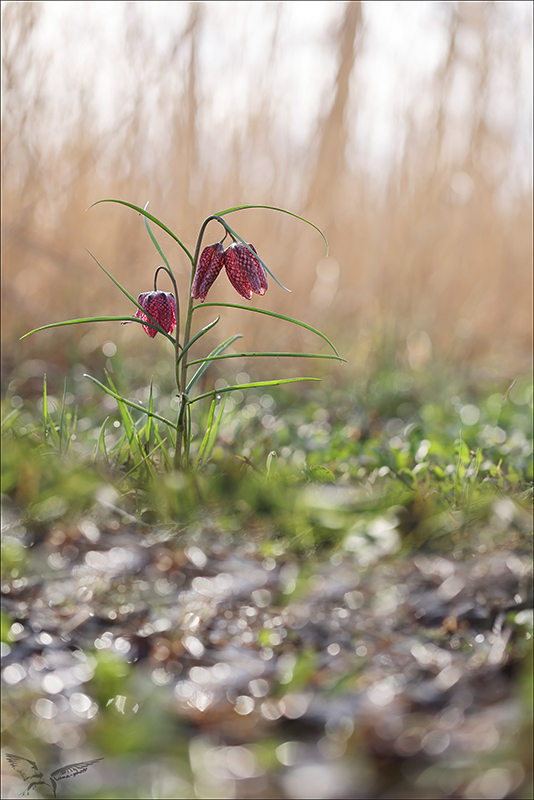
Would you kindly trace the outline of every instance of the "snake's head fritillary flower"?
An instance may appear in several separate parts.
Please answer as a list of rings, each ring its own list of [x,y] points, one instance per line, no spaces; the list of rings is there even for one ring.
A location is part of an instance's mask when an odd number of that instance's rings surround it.
[[[146,292],[139,295],[137,301],[142,307],[167,333],[171,334],[176,326],[176,302],[173,294],[159,291]],[[149,337],[154,338],[158,331],[151,327],[143,324],[143,328]],[[148,322],[152,321],[141,309],[137,309],[135,317]]]
[[[256,251],[252,245],[247,245],[255,252],[251,253],[245,244],[240,242],[235,242],[224,251],[224,263],[228,278],[238,293],[247,300],[251,299],[253,292],[262,295],[266,292],[268,285],[265,270],[259,260],[255,255]]]
[[[223,264],[224,249],[222,243],[219,242],[205,247],[200,257],[192,286],[191,297],[199,299],[203,302],[206,298],[207,294],[209,290],[221,271]]]

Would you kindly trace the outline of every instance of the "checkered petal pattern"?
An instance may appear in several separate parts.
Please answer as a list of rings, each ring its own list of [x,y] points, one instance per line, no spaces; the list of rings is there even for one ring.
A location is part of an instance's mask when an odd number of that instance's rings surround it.
[[[209,290],[218,276],[223,266],[232,285],[241,296],[248,300],[252,299],[252,293],[263,295],[268,287],[266,272],[258,258],[254,255],[256,251],[252,244],[248,246],[255,252],[252,253],[243,242],[235,242],[225,250],[221,243],[209,245],[202,252],[194,278],[191,294],[192,297],[204,301]]]
[[[239,294],[246,299],[250,301],[253,292],[262,295],[266,292],[268,285],[265,271],[258,258],[250,252],[242,242],[235,242],[224,251],[224,264],[229,280]],[[249,245],[255,254],[255,247]]]
[[[176,303],[174,294],[157,291],[139,294],[137,301],[148,314],[161,325],[161,326],[167,333],[171,334],[176,326]],[[155,329],[145,325],[141,326],[150,338],[154,338],[158,332]],[[136,318],[147,321],[151,321],[141,309],[138,309],[135,315]]]
[[[199,299],[203,302],[206,298],[208,292],[214,282],[218,276],[222,268],[224,259],[224,249],[222,243],[217,243],[208,246],[202,251],[194,278],[191,294],[192,298]]]

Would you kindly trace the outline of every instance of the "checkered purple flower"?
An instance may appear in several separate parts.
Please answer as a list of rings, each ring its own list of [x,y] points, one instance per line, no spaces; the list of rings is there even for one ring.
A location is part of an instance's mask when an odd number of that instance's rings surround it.
[[[138,296],[137,301],[142,307],[167,333],[171,334],[176,326],[176,302],[173,294],[159,291],[152,291],[154,292],[143,293]],[[154,338],[158,331],[151,327],[143,324],[143,328],[149,337]],[[152,322],[142,310],[138,309],[135,315],[136,318],[146,321]]]
[[[240,242],[235,242],[224,251],[221,243],[210,245],[203,250],[194,278],[191,296],[199,299],[203,302],[206,298],[208,292],[224,265],[228,277],[232,285],[241,296],[248,300],[252,299],[252,292],[263,295],[268,287],[266,272],[258,258],[254,255],[256,251],[252,244],[248,246],[255,252],[251,253],[245,244]]]
[[[224,260],[224,249],[222,243],[219,242],[205,247],[201,254],[193,282],[191,294],[192,298],[199,299],[203,302],[206,298],[208,292],[214,282],[218,276],[222,268]]]
[[[261,295],[265,294],[268,287],[266,273],[258,258],[241,242],[235,242],[224,251],[224,263],[228,278],[238,293],[247,300],[251,300],[253,292]],[[249,246],[256,254],[255,247]]]

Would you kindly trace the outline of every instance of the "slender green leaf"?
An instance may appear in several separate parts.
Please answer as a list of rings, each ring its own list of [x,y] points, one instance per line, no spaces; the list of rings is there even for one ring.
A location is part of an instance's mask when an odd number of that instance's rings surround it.
[[[150,440],[152,428],[152,419],[153,397],[153,377],[151,377],[150,385],[148,409],[146,429],[145,435],[146,447],[149,448],[150,446]]]
[[[72,441],[76,431],[77,426],[78,408],[77,405],[74,410],[74,414],[72,420],[72,425],[69,431],[67,427],[68,443],[67,452],[70,452],[72,445]]]
[[[190,405],[186,403],[185,413],[186,417],[187,433],[187,438],[185,444],[185,463],[189,463],[190,453],[190,448],[192,437],[192,419]]]
[[[97,443],[95,447],[93,459],[93,463],[96,463],[98,453],[99,449],[103,454],[107,465],[109,468],[109,459],[106,448],[105,441],[105,428],[106,424],[109,419],[109,416],[105,418],[105,419],[101,426]]]
[[[305,218],[287,210],[282,208],[263,205],[248,204],[227,209],[217,213],[215,216],[223,216],[233,212],[251,208],[260,208],[277,211],[294,217],[302,221],[309,225],[319,232],[325,243],[327,256],[328,254],[328,242],[323,232],[314,224]]]
[[[172,270],[169,263],[162,250],[155,236],[152,231],[148,222],[147,218],[145,216],[144,221],[145,225],[151,239],[158,253],[163,260],[167,268],[172,274]]]
[[[330,340],[321,332],[312,326],[290,317],[264,309],[246,306],[240,304],[209,302],[193,306],[193,310],[209,307],[230,307],[267,315],[286,321],[309,330],[314,333],[328,343],[338,357],[339,355],[336,349]]]
[[[49,409],[46,373],[43,378],[43,411],[44,433],[44,437],[45,441],[52,440],[55,446],[59,448],[59,434]]]
[[[187,248],[173,232],[157,218],[150,214],[145,209],[125,201],[107,198],[97,201],[90,206],[88,210],[93,207],[101,203],[109,202],[123,205],[136,211],[151,221],[163,230],[175,240],[186,254],[191,262],[193,264],[193,257]]]
[[[151,479],[154,480],[155,476],[154,468],[149,459],[151,453],[147,453],[147,446],[143,444],[142,436],[146,434],[147,423],[138,429],[138,427],[142,421],[142,417],[137,423],[134,422],[134,427],[141,454],[141,460],[135,465],[134,469],[138,468],[142,465],[144,465]],[[158,449],[158,446],[154,449]]]
[[[83,375],[101,388],[104,392],[127,405],[145,414],[149,414],[156,419],[166,424],[170,428],[174,430],[175,426],[166,418],[156,413],[150,411],[146,408],[138,404],[128,400],[123,397],[116,392],[111,390],[95,378],[87,374]]]
[[[218,432],[222,420],[227,398],[226,394],[222,399],[214,424],[212,426],[207,447],[204,456],[203,462],[205,463],[209,458],[214,447],[217,438]]]
[[[211,357],[210,360],[217,360],[235,358],[275,357],[280,358],[288,357],[309,358],[330,359],[347,362],[346,360],[336,355],[292,352],[275,352],[246,352],[225,354]],[[199,363],[204,363],[205,358],[189,361],[189,365],[193,365]]]
[[[144,454],[141,442],[132,417],[122,397],[117,393],[117,400],[119,411],[128,439],[134,462],[139,463],[143,460]],[[109,373],[105,370],[106,377],[113,391],[117,392]]]
[[[214,327],[218,323],[220,319],[220,314],[217,318],[207,325],[196,334],[182,351],[178,359],[178,363],[193,344],[202,336]],[[191,363],[198,363],[196,362],[188,362]]]
[[[155,474],[152,466],[149,461],[155,452],[161,448],[163,442],[159,442],[150,452],[143,456],[142,460],[138,463],[133,466],[126,474],[122,476],[121,480],[124,481],[132,474],[144,463],[148,470],[152,478],[155,479]]]
[[[88,323],[99,322],[108,322],[121,321],[139,323],[159,331],[175,345],[175,339],[164,331],[161,326],[148,320],[144,321],[138,318],[129,316],[110,316],[108,317],[94,317],[77,319],[48,324],[40,327],[29,332],[19,338],[23,339],[34,333],[44,330],[68,325]]]
[[[20,408],[13,408],[2,420],[0,430],[4,430],[8,422],[12,421],[12,423],[20,416],[21,410]]]
[[[59,428],[59,453],[61,454],[63,438],[64,424],[65,410],[66,402],[67,384],[67,380],[65,377],[64,384],[64,388],[62,402],[62,407]],[[69,438],[67,432],[67,445],[68,447]]]
[[[48,437],[49,423],[48,411],[47,388],[46,374],[44,374],[43,381],[43,410],[44,432],[44,440],[46,441]]]
[[[285,384],[304,381],[320,381],[320,378],[312,377],[297,377],[299,378],[281,379],[258,382],[228,386],[202,394],[188,401],[191,404],[205,398],[213,395],[215,391],[216,394],[220,394],[238,390]]]
[[[160,332],[175,345],[175,341],[173,337],[165,331],[162,327],[139,303],[102,265],[90,251],[85,248],[88,253],[97,264],[120,290],[126,296],[142,311],[153,324],[149,327],[155,327],[156,330]]]
[[[210,408],[210,414],[205,435],[198,454],[195,465],[195,470],[198,470],[200,466],[207,462],[213,449],[221,422],[226,402],[227,396],[224,396],[218,410],[215,420],[213,418],[218,396],[215,396],[212,404]]]
[[[456,503],[456,507],[458,507],[459,495],[460,494],[459,490],[460,470],[462,462],[462,451],[463,447],[462,436],[462,431],[460,428],[459,441],[458,452],[458,456],[455,474],[454,483],[454,492]]]
[[[220,220],[220,222],[233,237],[243,243],[252,255],[260,261],[264,268],[280,287],[289,293],[292,291],[285,286],[281,282],[273,273],[267,266],[265,263],[243,238],[232,228],[224,220]]]
[[[124,433],[118,443],[114,446],[113,450],[116,450],[115,463],[114,467],[117,471],[121,462],[122,456],[122,452],[123,444],[127,441],[127,437],[126,433]]]
[[[163,454],[168,469],[172,471],[172,461],[169,454],[167,449],[164,445],[167,440],[167,438],[162,439],[160,435],[157,423],[154,423],[154,434],[156,441],[160,447],[161,451]]]
[[[214,349],[206,358],[202,360],[202,364],[197,371],[186,387],[185,394],[188,395],[193,387],[209,366],[211,362],[211,357],[221,353],[235,341],[239,338],[243,338],[241,334],[238,334],[231,337]]]
[[[210,408],[205,433],[198,452],[195,464],[195,469],[198,469],[199,465],[200,465],[209,440],[214,417],[217,400],[216,392],[214,395]]]

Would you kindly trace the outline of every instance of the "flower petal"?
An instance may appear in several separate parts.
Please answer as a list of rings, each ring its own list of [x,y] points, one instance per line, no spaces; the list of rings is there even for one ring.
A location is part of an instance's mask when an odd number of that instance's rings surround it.
[[[251,262],[252,268],[256,270],[257,275],[259,283],[259,289],[252,289],[260,295],[264,295],[268,287],[267,276],[264,268],[258,258],[257,258],[249,252],[248,254]],[[248,245],[256,254],[256,249],[252,244],[248,243]]]
[[[147,322],[152,322],[147,315],[148,313],[167,333],[171,334],[175,327],[177,318],[175,297],[172,293],[168,293],[157,291],[152,292],[143,293],[138,296],[138,302],[147,313],[138,308],[135,317]],[[149,338],[154,338],[158,331],[147,325],[142,326]]]
[[[224,253],[224,264],[229,280],[239,294],[247,300],[251,300],[253,288],[247,270],[245,269],[246,259],[243,257],[242,250],[238,249],[238,243],[234,243],[227,248]],[[239,243],[240,247],[248,254],[248,251]]]
[[[205,247],[200,257],[194,278],[191,293],[191,297],[200,299],[202,302],[206,299],[207,293],[218,276],[223,266],[223,258],[224,250],[223,246],[220,242]]]

